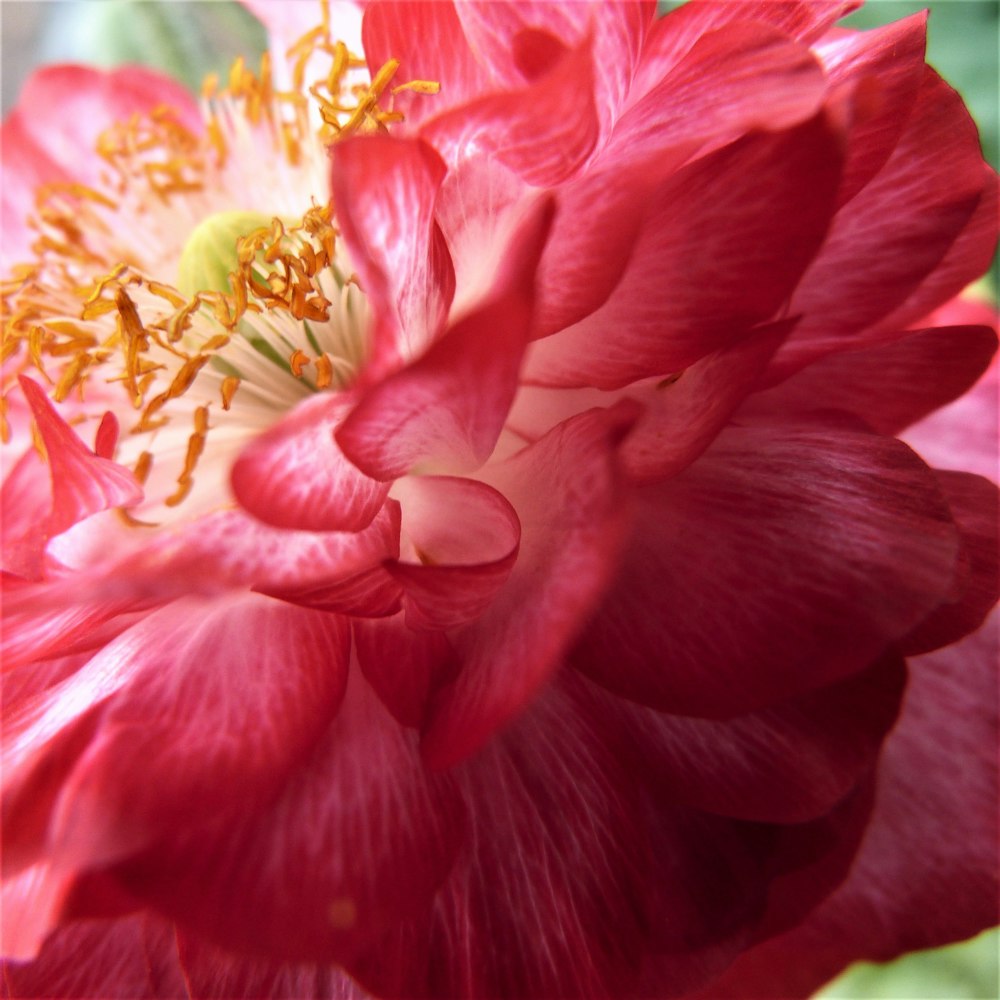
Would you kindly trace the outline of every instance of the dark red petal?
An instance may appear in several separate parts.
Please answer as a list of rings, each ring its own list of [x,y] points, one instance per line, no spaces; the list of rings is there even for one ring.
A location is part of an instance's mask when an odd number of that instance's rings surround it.
[[[190,996],[199,1000],[232,1000],[239,997],[254,1000],[369,1000],[369,995],[344,973],[334,967],[317,964],[286,964],[268,961],[259,957],[226,952],[209,944],[199,936],[179,933],[177,944],[181,967]]]
[[[64,773],[47,830],[49,855],[68,868],[85,868],[115,860],[160,838],[222,815],[238,813],[265,800],[280,787],[287,774],[321,734],[342,696],[348,657],[348,631],[342,620],[252,595],[215,602],[181,601],[153,613],[114,641],[67,681],[45,693],[14,744],[13,771],[5,761],[5,780],[14,782],[4,805],[14,813],[35,797],[55,759]],[[58,745],[62,736],[79,732],[70,748]]]
[[[788,370],[849,343],[864,344],[863,330],[886,319],[938,267],[971,219],[991,184],[983,164],[976,128],[958,95],[928,68],[912,113],[892,155],[874,179],[839,211],[823,249],[803,278],[789,305],[790,314],[803,317],[776,360]],[[984,234],[972,255],[987,262],[995,239]],[[954,292],[946,291],[941,301],[928,303],[922,311],[926,313]],[[978,277],[979,272],[967,272],[965,283]],[[897,320],[895,330],[909,325]]]
[[[665,710],[724,718],[781,701],[859,671],[912,628],[950,593],[959,545],[958,535],[933,473],[898,441],[839,425],[813,424],[734,427],[724,432],[708,452],[675,479],[640,491],[636,525],[617,579],[574,650],[573,660],[590,676],[617,693]]]
[[[602,591],[610,575],[624,528],[623,495],[615,458],[616,445],[636,415],[632,405],[622,404],[611,410],[594,410],[569,420],[508,461],[487,467],[482,476],[514,505],[522,530],[519,558],[509,579],[480,619],[450,635],[461,666],[457,678],[438,692],[424,732],[423,753],[435,768],[449,765],[475,751],[499,728],[517,714],[551,674],[574,631]]]
[[[721,721],[664,714],[595,689],[591,695],[609,719],[617,719],[628,730],[637,747],[636,765],[643,767],[665,801],[758,822],[801,823],[824,815],[849,793],[875,763],[883,739],[896,719],[906,675],[902,660],[894,654],[856,676],[757,712]]]
[[[447,316],[455,288],[454,267],[433,213],[446,167],[434,149],[422,140],[375,135],[348,139],[336,145],[333,160],[332,188],[338,223],[375,316],[374,365],[391,367],[421,354],[438,335]]]
[[[360,672],[352,670],[343,706],[312,753],[287,777],[278,796],[267,807],[202,828],[188,837],[176,836],[153,852],[117,867],[117,875],[131,892],[153,901],[193,931],[218,944],[264,958],[292,961],[342,962],[380,937],[388,928],[423,911],[447,873],[464,834],[463,809],[450,776],[429,776],[419,758],[416,734],[399,726],[383,707]]]
[[[1000,921],[997,846],[997,615],[977,633],[957,645],[914,660],[901,722],[890,738],[880,765],[880,782],[872,822],[849,878],[803,925],[749,952],[703,995],[708,1000],[724,997],[770,1000],[806,997],[852,962],[864,959],[882,962],[906,952],[964,939]]]
[[[591,385],[611,390],[638,379],[677,371],[713,351],[736,341],[757,323],[767,320],[785,299],[821,243],[829,223],[841,165],[836,139],[822,119],[783,133],[756,133],[686,167],[655,194],[626,272],[608,301],[596,312],[572,328],[534,345],[524,377],[534,383],[560,386]]]
[[[959,582],[959,593],[932,613],[902,644],[907,656],[952,644],[979,627],[1000,596],[1000,580],[998,576],[998,528],[1000,524],[997,485],[982,477],[960,472],[939,471],[938,479],[962,536],[965,571]]]
[[[522,355],[530,333],[533,315],[535,269],[551,223],[552,202],[542,200],[514,234],[486,301],[451,327],[420,359],[368,390],[335,434],[346,455],[367,474],[382,480],[397,478],[415,466],[436,471],[467,471],[483,465],[495,446],[517,388]]]
[[[403,507],[404,557],[387,564],[388,571],[403,586],[406,623],[413,628],[447,629],[456,627],[481,615],[508,577],[517,557],[521,528],[516,513],[504,496],[482,482],[460,478],[427,476],[410,478],[397,485],[397,494]]]
[[[822,409],[839,409],[857,415],[878,432],[893,435],[967,392],[987,368],[998,346],[996,334],[986,326],[955,326],[902,332],[890,343],[829,354],[772,389],[750,396],[741,413],[799,414]]]
[[[370,524],[384,504],[390,486],[365,475],[346,458],[335,441],[334,433],[350,410],[351,402],[339,396],[319,394],[302,403],[286,417],[251,442],[242,452],[231,469],[231,484],[236,498],[249,513],[271,526],[306,531],[359,531]]]
[[[357,619],[353,622],[355,647],[361,670],[386,707],[401,725],[419,728],[423,723],[428,699],[435,688],[454,676],[456,665],[455,652],[443,631],[414,630],[406,624],[403,615],[374,620]]]

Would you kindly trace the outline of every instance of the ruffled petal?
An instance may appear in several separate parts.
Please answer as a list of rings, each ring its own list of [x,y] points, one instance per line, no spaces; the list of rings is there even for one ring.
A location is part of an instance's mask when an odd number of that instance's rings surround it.
[[[721,979],[704,992],[705,1000],[724,997],[770,1000],[806,997],[852,962],[862,960],[886,961],[906,952],[962,940],[998,922],[997,821],[997,615],[981,630],[961,643],[914,660],[902,717],[882,756],[875,810],[858,858],[846,883],[799,927],[746,953]]]
[[[421,139],[395,139],[377,135],[354,138],[337,144],[333,160],[332,189],[337,209],[337,220],[375,316],[374,355],[365,373],[370,378],[375,368],[392,367],[421,354],[438,335],[447,316],[455,288],[454,267],[433,213],[446,167],[434,149]]]
[[[469,471],[482,465],[493,451],[517,388],[521,359],[532,327],[535,269],[551,223],[552,202],[542,200],[515,233],[486,302],[453,325],[420,359],[367,391],[336,433],[337,441],[351,461],[367,474],[382,480],[394,479],[415,468],[439,471]]]
[[[372,479],[357,468],[343,455],[333,435],[350,410],[351,401],[338,396],[319,394],[304,402],[278,423],[252,441],[238,457],[231,471],[231,485],[237,500],[250,514],[275,527],[305,531],[358,531],[368,526],[382,507],[388,494],[389,485]]]
[[[408,550],[406,558],[387,564],[388,572],[403,586],[406,623],[413,628],[449,629],[463,624],[482,615],[508,577],[517,557],[521,530],[516,512],[504,496],[486,484],[468,479],[445,477],[414,477],[398,485],[403,511],[403,526]]]
[[[5,746],[5,827],[15,841],[34,832],[41,818],[39,802],[49,807],[46,853],[68,869],[83,869],[116,860],[163,837],[225,815],[231,817],[265,801],[285,782],[288,772],[319,738],[344,692],[349,632],[341,619],[249,595],[210,603],[182,600],[151,614],[106,647],[81,670],[27,707]]]
[[[556,668],[566,643],[607,584],[624,530],[622,488],[615,459],[616,446],[636,415],[634,405],[620,404],[612,410],[594,410],[567,421],[513,458],[484,470],[483,477],[512,503],[522,526],[520,550],[514,571],[485,613],[477,621],[449,635],[461,665],[458,676],[436,694],[424,732],[422,751],[433,767],[444,767],[470,754],[522,709]]]
[[[130,892],[154,902],[208,941],[258,957],[282,961],[344,962],[397,924],[423,911],[449,870],[464,835],[463,807],[450,776],[428,774],[420,761],[416,734],[400,727],[385,710],[359,670],[351,673],[345,700],[322,739],[283,782],[280,792],[265,808],[204,827],[189,836],[178,835],[156,850],[117,867],[116,876]]]
[[[834,423],[731,427],[698,461],[673,480],[640,490],[636,524],[618,578],[573,650],[573,663],[614,692],[664,710],[713,717],[729,717],[789,698],[862,670],[891,642],[902,637],[950,594],[959,548],[958,532],[932,472],[900,442]]]
[[[744,414],[794,415],[824,409],[837,409],[856,415],[881,434],[896,434],[966,393],[987,369],[998,345],[995,332],[985,326],[954,326],[902,332],[894,342],[829,354],[772,389],[750,396],[740,413]]]
[[[534,346],[524,376],[532,383],[564,386],[591,385],[610,390],[639,379],[674,372],[741,338],[756,324],[767,320],[785,299],[821,243],[829,223],[840,170],[836,137],[821,118],[781,134],[753,134],[685,168],[655,193],[624,277],[603,307],[575,326]]]

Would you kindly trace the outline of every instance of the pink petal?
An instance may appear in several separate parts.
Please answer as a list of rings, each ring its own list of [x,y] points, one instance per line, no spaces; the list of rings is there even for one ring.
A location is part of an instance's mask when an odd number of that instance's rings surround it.
[[[767,319],[786,298],[827,231],[839,174],[839,156],[834,136],[821,119],[786,132],[754,134],[686,167],[655,194],[626,273],[605,305],[579,324],[534,346],[526,374],[527,381],[551,385],[594,385],[608,390],[642,378],[679,370],[711,352],[736,341],[754,325]],[[616,330],[614,341],[608,341],[607,330]]]
[[[490,73],[478,61],[467,40],[453,3],[448,0],[430,3],[420,0],[396,2],[368,3],[363,22],[364,49],[371,72],[375,72],[391,58],[401,63],[395,78],[401,81],[416,80],[436,81],[441,85],[440,93],[431,97],[403,91],[395,96],[393,109],[403,112],[410,126],[481,95],[490,89]]]
[[[722,433],[709,451],[677,478],[641,491],[635,528],[617,580],[573,652],[574,663],[612,691],[662,710],[724,718],[778,702],[858,672],[947,597],[956,566],[959,537],[932,473],[900,442],[833,423],[733,427]]]
[[[87,742],[74,741],[76,760],[59,759],[71,765],[54,805],[48,832],[50,855],[69,867],[88,867],[119,858],[165,835],[222,815],[241,813],[267,800],[322,732],[342,696],[347,664],[348,634],[342,620],[251,595],[208,603],[185,599],[153,613],[119,637],[67,681],[46,693],[30,724],[19,733],[5,780],[30,772],[28,784],[16,784],[13,808],[37,794],[37,781],[46,778],[43,766],[63,732],[70,733],[89,720]]]
[[[552,70],[525,87],[488,95],[455,108],[451,113],[432,118],[420,131],[452,165],[468,155],[496,158],[518,174],[528,185],[547,186],[561,183],[578,171],[594,148],[599,134],[599,124],[592,97],[594,69],[590,44],[585,44],[563,56]]]
[[[834,22],[860,6],[861,0],[730,0],[697,0],[672,11],[655,22],[647,37],[631,97],[632,103],[656,85],[707,33],[731,27],[734,23],[755,22],[771,27],[807,45],[821,37]]]
[[[517,558],[520,535],[518,516],[504,496],[485,484],[473,480],[447,477],[412,477],[400,484],[400,497],[403,507],[403,527],[412,555],[388,565],[389,572],[403,586],[406,623],[413,628],[449,629],[481,616],[507,579]]]
[[[950,402],[963,396],[986,370],[996,350],[997,336],[990,328],[981,326],[954,326],[902,332],[891,342],[827,355],[774,388],[749,397],[742,413],[800,414],[821,409],[840,409],[858,416],[880,433],[895,434]]]
[[[507,462],[487,468],[483,476],[513,504],[522,527],[520,554],[509,580],[480,619],[450,635],[461,665],[457,678],[438,693],[424,732],[423,754],[434,767],[448,766],[476,750],[498,729],[518,713],[555,669],[566,644],[601,592],[608,579],[622,537],[624,514],[614,452],[623,432],[636,417],[634,406],[624,403],[611,410],[594,410],[566,422]]]
[[[959,644],[914,660],[901,722],[890,738],[880,765],[880,783],[871,825],[848,881],[803,925],[749,952],[705,993],[706,1000],[720,996],[766,1000],[807,996],[854,960],[889,960],[904,952],[936,946],[967,938],[998,921],[996,732],[997,728],[997,620],[995,615],[983,629]]]
[[[361,670],[385,706],[401,725],[418,728],[422,725],[430,694],[443,682],[452,678],[457,664],[453,648],[443,632],[413,629],[406,625],[403,614],[392,617],[372,620],[358,618],[353,622],[355,649]]]
[[[26,133],[37,146],[76,181],[98,186],[108,165],[97,153],[97,139],[100,133],[115,123],[128,121],[134,113],[144,114],[162,106],[169,107],[183,126],[199,135],[204,128],[195,98],[182,86],[163,74],[138,66],[101,70],[79,65],[47,66],[30,76],[20,93],[17,106],[23,115],[22,124]]]
[[[872,179],[885,163],[899,141],[918,94],[924,73],[927,14],[923,12],[870,31],[841,33],[823,41],[817,48],[835,94],[842,87],[851,93],[854,117],[849,137],[849,150],[839,196],[840,204],[846,203]]]
[[[59,924],[64,904],[73,882],[73,875],[55,872],[47,862],[40,862],[14,876],[4,879],[0,894],[4,918],[0,926],[0,953],[6,958],[20,961],[34,958],[48,934]]]
[[[394,479],[416,467],[461,472],[479,467],[492,452],[515,394],[522,355],[531,330],[535,269],[551,223],[552,204],[542,200],[511,238],[507,254],[485,303],[452,326],[419,360],[368,390],[337,432],[337,440],[347,456],[364,472],[378,479]]]
[[[2,564],[4,572],[28,579],[39,579],[43,571],[43,554],[48,538],[45,514],[51,507],[52,487],[50,471],[36,449],[30,447],[12,464],[7,459],[4,478],[0,490],[0,538],[2,542]]]
[[[470,44],[499,78],[514,86],[524,79],[536,78],[544,68],[530,56],[530,43],[543,35],[551,36],[549,51],[578,48],[589,34],[593,37],[596,75],[594,95],[598,113],[606,131],[617,116],[628,90],[646,31],[655,14],[655,6],[650,2],[608,5],[590,2],[560,4],[538,1],[507,5],[478,0],[466,0],[456,6]]]
[[[143,498],[142,490],[129,470],[89,451],[59,414],[42,389],[28,377],[20,376],[19,381],[32,412],[46,451],[51,472],[52,488],[51,508],[44,529],[47,538],[59,534],[85,518],[107,509],[133,505]]]
[[[428,775],[420,761],[416,734],[400,727],[384,709],[360,672],[352,670],[343,706],[318,744],[286,778],[279,793],[266,808],[206,826],[116,870],[126,888],[176,915],[186,926],[212,942],[260,957],[287,961],[343,962],[395,924],[422,911],[448,872],[464,833],[463,808],[450,777]]]
[[[972,218],[988,187],[976,130],[959,97],[928,68],[918,98],[898,145],[878,175],[838,213],[821,254],[807,271],[789,306],[790,314],[803,317],[777,360],[788,370],[848,343],[864,344],[863,329],[879,322],[907,299],[940,263]],[[986,266],[994,240],[988,235],[973,252]],[[979,275],[968,272],[966,283]],[[941,301],[927,304],[925,313]]]
[[[275,527],[307,531],[359,531],[370,524],[385,502],[389,486],[366,476],[345,457],[335,441],[334,433],[350,410],[351,402],[341,396],[318,394],[302,403],[276,425],[252,441],[234,463],[231,473],[231,485],[238,501],[250,514]]]
[[[822,68],[807,47],[790,40],[788,36],[763,24],[740,23],[703,35],[674,67],[615,123],[612,146],[618,156],[648,156],[650,150],[693,141],[721,145],[758,127],[777,131],[795,126],[817,114],[828,86]]]
[[[431,146],[419,139],[405,140],[376,135],[349,139],[336,145],[333,161],[332,189],[337,208],[337,219],[363,287],[375,313],[375,366],[401,363],[420,354],[439,334],[454,296],[454,267],[434,216],[437,194],[446,170],[444,164]]]

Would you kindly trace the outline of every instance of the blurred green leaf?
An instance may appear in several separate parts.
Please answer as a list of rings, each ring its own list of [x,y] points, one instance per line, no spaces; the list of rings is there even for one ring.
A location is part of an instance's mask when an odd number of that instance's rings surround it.
[[[1000,964],[1000,928],[983,933],[968,941],[942,948],[914,953],[885,964],[857,963],[815,995],[815,1000],[995,1000],[1000,994],[997,971]]]
[[[205,75],[212,72],[224,75],[237,55],[243,55],[250,61],[256,60],[267,48],[266,34],[260,23],[239,4],[230,0],[103,0],[77,0],[48,5],[48,14],[41,55],[44,61],[77,61],[107,67],[130,63],[139,63],[162,70],[197,92]]]

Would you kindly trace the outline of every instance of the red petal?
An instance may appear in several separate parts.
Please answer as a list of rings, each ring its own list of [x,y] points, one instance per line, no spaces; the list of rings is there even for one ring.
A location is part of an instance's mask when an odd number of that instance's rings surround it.
[[[667,715],[595,690],[592,695],[608,718],[619,719],[637,744],[642,765],[666,801],[757,822],[800,823],[826,814],[843,799],[874,765],[883,740],[897,716],[906,673],[900,657],[890,656],[858,675],[766,709],[722,721]]]
[[[761,24],[738,23],[720,31],[713,31],[698,39],[688,53],[615,124],[612,146],[619,156],[648,155],[650,150],[687,142],[722,144],[757,128],[779,131],[795,126],[817,114],[828,86],[822,68],[807,47],[790,40],[787,35]]]
[[[960,581],[960,592],[955,598],[935,610],[905,641],[903,647],[908,655],[935,649],[955,642],[979,627],[1000,596],[1000,580],[998,576],[998,525],[1000,521],[997,487],[991,482],[978,476],[957,472],[938,472],[938,478],[962,536],[965,571]]]
[[[460,106],[448,114],[434,118],[420,131],[450,163],[457,163],[471,151],[473,155],[495,158],[513,170],[527,183],[540,187],[561,183],[577,171],[593,150],[599,136],[599,125],[592,97],[594,70],[590,43],[564,55],[553,70],[524,88],[491,94]]]
[[[806,273],[789,306],[790,314],[803,317],[777,359],[787,367],[797,367],[847,343],[864,344],[860,331],[882,321],[938,267],[971,219],[988,187],[976,129],[959,97],[928,68],[919,95],[899,143],[878,175],[838,213],[822,252]],[[993,239],[986,236],[977,255],[988,261]],[[927,304],[924,314],[941,301]],[[969,272],[966,283],[979,275]]]
[[[509,576],[517,556],[521,529],[515,511],[502,495],[485,484],[473,480],[445,477],[412,477],[400,484],[400,497],[403,507],[403,528],[410,551],[403,560],[388,564],[389,573],[403,586],[406,623],[413,628],[451,629],[482,615]]]
[[[478,468],[492,453],[516,391],[521,359],[531,328],[535,269],[551,222],[552,204],[543,200],[511,239],[508,252],[486,303],[459,321],[416,362],[373,387],[361,400],[337,432],[337,440],[348,457],[366,473],[380,479],[394,479],[418,465],[452,472]]]
[[[420,762],[416,734],[397,726],[358,671],[352,671],[343,706],[314,751],[286,778],[280,793],[267,807],[255,813],[228,817],[117,869],[128,890],[158,903],[208,940],[260,957],[292,961],[342,962],[396,924],[423,911],[449,869],[464,834],[463,810],[450,777],[428,775]]]
[[[849,152],[839,195],[840,204],[846,203],[872,179],[885,163],[899,140],[917,96],[924,74],[927,14],[923,12],[873,30],[838,34],[817,47],[833,89],[843,86],[852,92],[855,119],[849,137]]]
[[[71,867],[88,867],[119,858],[163,836],[216,817],[254,807],[276,791],[291,768],[321,734],[342,695],[347,663],[347,627],[335,617],[249,595],[216,602],[181,601],[151,614],[112,643],[64,683],[46,693],[30,726],[19,734],[17,745],[25,749],[10,780],[32,768],[30,783],[13,786],[19,800],[31,800],[38,769],[54,751],[51,744],[100,705],[99,720],[87,746],[76,746],[76,758],[55,803],[48,831],[50,855]]]
[[[723,718],[780,701],[857,672],[913,627],[950,593],[958,548],[958,535],[932,473],[900,442],[835,425],[736,426],[724,432],[709,451],[677,478],[641,491],[637,522],[619,577],[574,650],[574,661],[590,676],[617,693],[664,710]]]
[[[37,960],[29,963],[5,962],[3,966],[4,984],[11,999],[68,997],[98,1000],[160,1000],[190,996],[180,969],[172,928],[148,915],[136,915],[118,920],[90,920],[77,922],[60,930],[47,941]]]
[[[752,135],[686,167],[656,193],[626,272],[606,305],[575,326],[534,346],[526,374],[528,381],[551,385],[593,385],[610,390],[639,379],[676,371],[743,336],[750,327],[768,318],[787,297],[826,232],[839,175],[839,157],[834,136],[819,119],[785,133]]]
[[[958,645],[914,660],[901,721],[883,753],[875,811],[859,856],[846,883],[800,927],[749,952],[704,994],[706,998],[725,997],[770,999],[807,996],[850,963],[862,959],[885,961],[908,951],[937,946],[969,937],[1000,920],[997,863],[997,620],[995,616],[980,632]]]
[[[349,139],[336,145],[333,161],[332,190],[337,209],[337,220],[376,318],[375,363],[388,365],[416,357],[436,338],[448,313],[455,287],[453,264],[433,214],[446,167],[432,147],[422,140],[403,140],[376,135]]]
[[[772,389],[750,397],[742,413],[800,414],[821,409],[839,409],[856,415],[880,433],[895,434],[949,402],[964,395],[985,371],[998,346],[995,332],[984,326],[955,326],[903,332],[891,343],[829,354]]]
[[[302,403],[290,414],[247,446],[236,461],[231,472],[232,487],[238,501],[252,515],[275,527],[309,531],[359,531],[370,524],[385,502],[389,486],[365,476],[343,454],[333,437],[351,406],[350,401],[338,396],[319,394]]]
[[[623,432],[635,417],[635,410],[625,403],[612,410],[595,410],[568,421],[508,461],[488,468],[483,476],[512,502],[522,525],[520,553],[511,577],[481,618],[450,636],[461,664],[457,679],[439,691],[424,733],[423,753],[432,766],[443,767],[472,753],[527,703],[556,667],[567,642],[606,584],[620,543],[624,515],[614,453]]]

